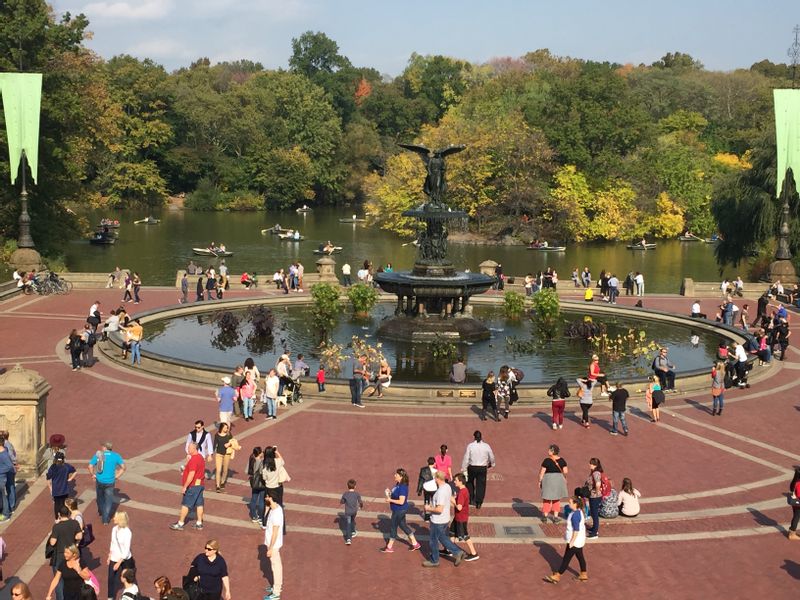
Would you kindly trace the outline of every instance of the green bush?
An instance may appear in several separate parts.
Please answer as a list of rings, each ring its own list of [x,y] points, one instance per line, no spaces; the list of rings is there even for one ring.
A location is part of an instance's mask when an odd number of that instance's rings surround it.
[[[320,340],[324,341],[330,331],[338,323],[338,316],[341,312],[341,304],[339,298],[339,289],[338,285],[325,283],[319,283],[311,286],[311,295],[313,300],[312,313],[314,327],[321,333]]]
[[[541,337],[548,339],[553,339],[557,333],[558,321],[560,314],[560,301],[556,291],[550,288],[545,288],[533,295],[532,300],[533,307],[532,314],[532,318],[535,331]]]
[[[513,318],[517,318],[525,311],[525,296],[519,292],[513,291],[507,291],[504,295],[504,310],[506,317]]]
[[[349,300],[355,313],[369,313],[378,301],[379,294],[375,288],[362,283],[359,283],[348,288],[347,295]]]
[[[227,209],[234,211],[251,211],[264,210],[265,206],[265,202],[263,196],[251,191],[245,191],[241,192],[233,192],[227,195],[223,205]]]
[[[219,210],[224,201],[223,193],[216,187],[210,179],[206,178],[200,180],[195,191],[188,195],[184,204],[185,208],[198,211],[210,211]]]

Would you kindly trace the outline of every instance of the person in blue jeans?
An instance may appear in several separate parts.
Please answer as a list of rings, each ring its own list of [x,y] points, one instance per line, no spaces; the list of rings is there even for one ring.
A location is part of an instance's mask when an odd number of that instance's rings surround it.
[[[10,479],[12,482],[15,475],[15,468],[9,451],[4,444],[4,440],[0,437],[0,500],[2,503],[2,515],[0,515],[0,521],[4,521],[10,519],[15,500],[7,490],[7,483]]]
[[[601,462],[598,458],[591,458],[589,462],[590,474],[584,485],[589,489],[589,505],[590,515],[592,519],[592,526],[587,532],[587,538],[591,539],[599,537],[599,521],[600,517],[599,513],[603,498],[602,493],[603,468]]]
[[[251,521],[260,523],[265,513],[266,508],[265,503],[266,485],[262,474],[262,470],[264,466],[264,453],[262,447],[256,445],[253,450],[248,462],[248,468],[247,473],[251,489],[251,498],[248,507]]]
[[[397,538],[397,531],[399,527],[408,537],[410,546],[409,551],[419,550],[420,546],[414,535],[413,530],[406,524],[406,517],[409,507],[408,501],[409,485],[409,478],[406,470],[402,468],[398,468],[394,475],[394,486],[390,489],[385,489],[386,499],[391,509],[391,520],[389,538],[386,546],[380,550],[385,553],[394,553],[393,547],[394,543]]]
[[[357,535],[356,524],[356,517],[359,509],[363,509],[364,505],[363,501],[359,493],[355,491],[357,483],[353,478],[347,481],[347,490],[342,496],[339,503],[345,505],[344,518],[344,524],[345,544],[350,546],[352,538]]]
[[[96,495],[99,514],[103,524],[108,524],[111,520],[111,516],[113,508],[113,493],[116,481],[125,472],[126,468],[124,461],[120,454],[113,451],[111,442],[105,442],[100,449],[92,458],[89,463],[88,469],[96,484]]]
[[[454,556],[454,566],[459,566],[467,554],[449,539],[449,524],[451,519],[450,508],[451,510],[452,489],[445,479],[445,474],[440,471],[436,471],[435,480],[438,487],[430,504],[425,506],[426,512],[431,513],[429,525],[430,529],[429,541],[432,557],[421,564],[425,567],[439,567],[439,544]]]
[[[628,428],[625,416],[626,408],[626,403],[630,395],[621,382],[617,382],[615,390],[610,395],[610,399],[612,403],[612,423],[611,435],[618,435],[618,423],[621,423],[624,436],[628,436]]]
[[[343,378],[348,379],[351,398],[351,403],[355,406],[360,407],[364,406],[361,399],[365,381],[364,375],[366,362],[367,358],[366,355],[362,355],[357,358],[354,356],[348,356],[343,363],[341,374]]]

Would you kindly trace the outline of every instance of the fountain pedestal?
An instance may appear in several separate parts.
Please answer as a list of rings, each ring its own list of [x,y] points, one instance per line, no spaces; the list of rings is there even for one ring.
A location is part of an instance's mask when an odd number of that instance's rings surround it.
[[[394,318],[386,320],[379,326],[377,334],[388,339],[413,342],[430,342],[442,338],[455,342],[475,341],[489,338],[489,331],[482,323],[473,318],[469,299],[474,295],[486,292],[494,284],[494,278],[484,274],[459,272],[447,258],[447,220],[464,219],[468,216],[464,212],[426,204],[416,209],[405,211],[402,215],[413,217],[425,222],[426,226],[418,240],[418,256],[412,271],[402,272],[378,273],[375,279],[382,289],[397,296],[397,305]]]

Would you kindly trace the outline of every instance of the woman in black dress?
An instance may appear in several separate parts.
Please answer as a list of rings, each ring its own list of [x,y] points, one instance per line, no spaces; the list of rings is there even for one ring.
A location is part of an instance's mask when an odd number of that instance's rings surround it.
[[[81,591],[85,580],[89,579],[91,574],[84,562],[80,557],[79,551],[76,545],[72,544],[64,548],[64,559],[60,564],[55,572],[45,600],[52,600],[55,590],[59,583],[63,581],[63,600],[80,600],[81,596]]]
[[[488,410],[491,409],[495,421],[499,421],[496,393],[497,387],[494,372],[490,370],[486,377],[482,383],[482,409],[481,420],[486,420],[486,415]]]

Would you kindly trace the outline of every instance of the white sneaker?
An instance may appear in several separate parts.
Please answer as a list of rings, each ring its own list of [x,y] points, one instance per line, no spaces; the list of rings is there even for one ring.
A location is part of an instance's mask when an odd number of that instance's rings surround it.
[[[601,395],[601,397],[608,397],[609,395],[609,393],[607,392],[603,392],[599,395]]]
[[[552,425],[552,429],[555,430],[558,428],[557,424],[553,423]]]
[[[563,429],[563,424],[559,424],[558,427],[558,429]]]

